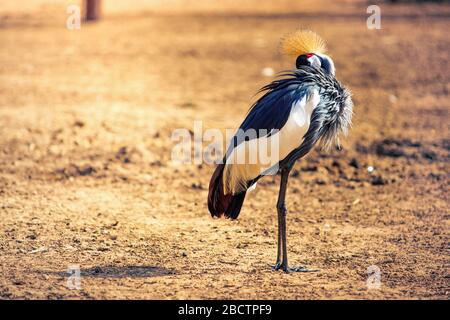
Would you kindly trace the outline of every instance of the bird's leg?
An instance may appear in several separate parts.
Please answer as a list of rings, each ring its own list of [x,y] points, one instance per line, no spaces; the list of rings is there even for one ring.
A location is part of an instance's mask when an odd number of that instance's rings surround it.
[[[286,208],[284,203],[287,185],[287,181],[289,176],[290,169],[281,169],[281,179],[279,193],[277,203],[278,228],[278,238],[277,259],[276,263],[272,268],[276,270],[282,269],[284,265],[287,265],[286,242],[285,232],[286,227],[285,222],[286,212]],[[286,263],[283,262],[286,256]]]
[[[286,237],[286,214],[287,212],[285,204],[285,198],[287,185],[290,169],[284,169],[284,167],[281,171],[281,177],[280,188],[277,203],[277,210],[279,221],[279,232],[280,230],[279,240],[281,240],[282,261],[280,266],[286,273],[288,270],[287,250]]]
[[[287,251],[286,230],[286,214],[287,212],[285,204],[285,199],[288,179],[292,166],[290,166],[281,170],[281,178],[279,194],[277,203],[277,207],[279,223],[279,237],[278,252],[280,252],[280,237],[281,239],[281,243],[282,259],[281,264],[276,270],[282,268],[284,272],[315,272],[320,270],[312,269],[308,269],[305,267],[298,267],[290,268],[288,265]],[[279,259],[277,259],[277,264],[278,266]]]
[[[281,228],[281,217],[279,209],[278,211],[278,232],[277,251],[277,257],[275,265],[272,266],[274,270],[278,270],[281,268],[282,262],[281,257],[282,259],[282,252]]]

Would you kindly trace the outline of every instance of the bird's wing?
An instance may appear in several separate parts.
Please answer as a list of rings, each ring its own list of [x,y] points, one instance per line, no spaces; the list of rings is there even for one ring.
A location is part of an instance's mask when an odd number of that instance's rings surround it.
[[[245,119],[239,128],[238,132],[234,135],[227,152],[227,156],[242,142],[268,135],[271,135],[274,130],[280,130],[286,123],[290,115],[292,108],[300,101],[306,97],[306,100],[311,94],[313,89],[311,85],[307,85],[292,78],[276,80],[261,90],[268,90],[251,108]],[[247,133],[251,130],[254,135]]]

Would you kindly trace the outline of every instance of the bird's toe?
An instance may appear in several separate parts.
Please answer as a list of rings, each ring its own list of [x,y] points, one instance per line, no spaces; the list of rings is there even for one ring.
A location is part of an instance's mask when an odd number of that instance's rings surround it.
[[[318,272],[321,270],[317,269],[311,269],[304,266],[298,266],[294,267],[288,267],[287,270],[283,270],[288,273],[291,272],[305,272],[303,273],[310,272]]]
[[[271,265],[272,269],[274,270],[278,270],[282,268],[282,264],[281,262],[277,262],[273,265]]]

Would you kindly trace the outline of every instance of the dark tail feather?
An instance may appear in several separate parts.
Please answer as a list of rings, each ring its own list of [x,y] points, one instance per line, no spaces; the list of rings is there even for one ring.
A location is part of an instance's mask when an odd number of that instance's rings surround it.
[[[225,216],[228,218],[235,219],[238,217],[242,207],[246,195],[245,191],[233,196],[230,203],[225,212]]]
[[[246,192],[243,192],[236,195],[225,195],[223,185],[223,176],[224,164],[219,164],[216,168],[214,172],[210,181],[208,199],[208,208],[210,212],[213,217],[220,217],[224,214],[227,218],[236,219],[240,212],[245,196]]]
[[[228,196],[223,194],[223,184],[222,180],[223,176],[224,164],[219,164],[216,168],[211,178],[209,186],[208,203],[208,208],[210,212],[213,217],[219,217],[223,215],[231,200],[231,195]]]

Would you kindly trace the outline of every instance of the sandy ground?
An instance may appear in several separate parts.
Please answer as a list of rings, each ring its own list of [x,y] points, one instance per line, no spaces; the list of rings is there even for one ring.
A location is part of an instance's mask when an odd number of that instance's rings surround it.
[[[158,0],[149,7],[106,6],[103,20],[74,31],[65,29],[65,2],[30,1],[20,12],[7,0],[0,15],[0,299],[78,299],[121,298],[172,299],[191,298],[326,299],[371,298],[394,299],[448,299],[450,294],[449,252],[449,111],[450,71],[449,6],[393,7],[382,5],[382,30],[367,30],[365,7],[361,1],[346,1],[336,5],[308,0],[304,10],[297,2],[244,1],[242,7],[230,0],[217,5],[174,0],[159,10]],[[244,116],[257,90],[273,78],[261,74],[266,66],[278,71],[291,68],[293,62],[277,53],[279,37],[300,26],[313,28],[328,41],[329,50],[335,61],[338,78],[353,90],[355,106],[354,124],[349,137],[343,141],[342,151],[314,152],[297,164],[288,189],[288,244],[291,264],[303,264],[322,270],[317,273],[287,275],[270,269],[276,254],[276,199],[279,177],[267,177],[249,194],[238,222],[211,218],[206,207],[207,186],[214,167],[207,165],[175,165],[169,160],[174,143],[171,139],[173,128],[193,128],[194,121],[203,120],[203,128],[236,128]],[[81,288],[72,290],[67,287],[69,265],[81,266]],[[369,289],[366,282],[370,265],[380,268],[381,288]]]

